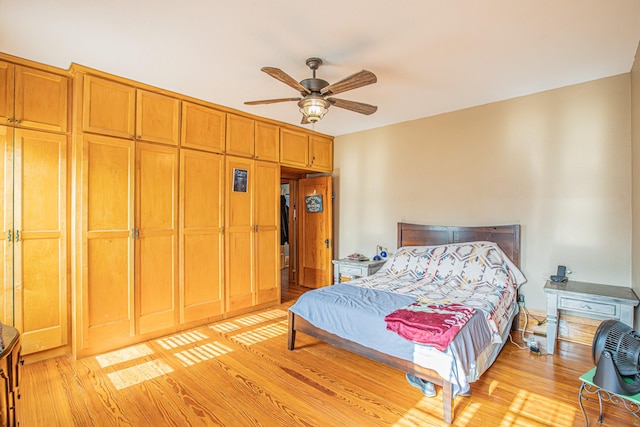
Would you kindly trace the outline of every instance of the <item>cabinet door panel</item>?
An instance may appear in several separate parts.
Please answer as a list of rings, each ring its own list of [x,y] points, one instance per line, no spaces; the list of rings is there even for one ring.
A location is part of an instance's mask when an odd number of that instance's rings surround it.
[[[220,153],[224,152],[225,148],[225,113],[213,109],[183,101],[182,106],[182,122],[181,145],[183,147],[191,148]]]
[[[222,229],[224,222],[223,208],[224,192],[224,157],[219,155],[188,150],[181,150],[180,185],[180,252],[180,322],[184,323],[222,315],[223,306],[222,302],[223,279],[223,238]]]
[[[171,97],[138,89],[137,92],[136,130],[138,139],[172,145],[178,145],[180,130],[179,126],[180,104],[179,100]]]
[[[254,142],[255,135],[254,120],[231,114],[227,114],[226,139],[226,153],[246,157],[253,157],[255,152]]]
[[[14,98],[15,66],[10,63],[0,61],[0,124],[7,124],[14,119]]]
[[[308,167],[309,151],[309,139],[307,134],[289,129],[281,129],[280,142],[280,162],[285,165],[304,168]]]
[[[257,304],[273,301],[278,301],[280,297],[280,262],[279,227],[280,219],[279,215],[280,199],[280,181],[279,164],[257,161],[255,167],[254,202],[256,233],[255,259],[256,259],[255,279],[257,290]]]
[[[279,161],[280,141],[280,128],[276,125],[256,121],[255,126],[255,159],[277,162]]]
[[[226,157],[226,204],[225,213],[226,219],[225,242],[225,256],[226,312],[230,313],[251,307],[254,303],[254,291],[253,272],[254,264],[253,251],[254,239],[252,195],[254,182],[253,169],[254,160],[231,157]]]
[[[177,148],[141,143],[137,143],[136,154],[137,173],[136,178],[136,226],[139,230],[139,237],[136,243],[137,285],[136,300],[140,334],[168,328],[176,324],[177,248],[177,207],[178,155]]]
[[[78,298],[81,310],[78,344],[80,352],[95,352],[101,349],[109,349],[125,344],[134,333],[134,314],[133,305],[134,289],[133,240],[131,235],[134,227],[134,141],[85,134],[83,150],[83,184],[82,188],[83,242],[83,272],[81,289]]]
[[[66,170],[67,136],[27,130],[16,130],[14,146],[16,157],[14,164],[14,227],[15,231],[14,264],[14,277],[16,325],[23,333],[24,349],[25,354],[67,344],[67,334],[66,201]]]
[[[15,75],[15,119],[21,127],[27,127],[45,130],[63,132],[67,132],[68,104],[68,78],[58,75],[17,65]]]
[[[14,133],[13,128],[0,126],[0,143],[3,157],[0,163],[0,177],[3,181],[3,185],[0,188],[0,206],[2,214],[2,249],[0,267],[0,279],[2,280],[0,298],[0,323],[13,325],[14,321],[13,302],[13,249],[14,245],[13,238],[7,239],[9,233],[13,234],[13,137]]]
[[[135,120],[135,89],[129,86],[92,76],[85,75],[84,80],[83,107],[83,129],[88,132],[110,135],[125,138],[134,138]]]
[[[330,138],[317,136],[313,134],[310,138],[310,147],[311,151],[310,158],[311,168],[314,170],[332,173],[333,164],[333,140]]]

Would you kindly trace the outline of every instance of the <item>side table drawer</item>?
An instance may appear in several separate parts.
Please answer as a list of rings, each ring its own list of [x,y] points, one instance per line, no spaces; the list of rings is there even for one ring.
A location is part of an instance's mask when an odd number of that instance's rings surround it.
[[[611,317],[615,318],[619,318],[618,305],[616,304],[600,302],[588,301],[561,296],[559,299],[559,304],[558,308],[561,309],[577,311]]]
[[[342,276],[355,277],[360,277],[365,276],[367,275],[367,271],[366,267],[346,266],[344,265],[340,267],[339,271]]]

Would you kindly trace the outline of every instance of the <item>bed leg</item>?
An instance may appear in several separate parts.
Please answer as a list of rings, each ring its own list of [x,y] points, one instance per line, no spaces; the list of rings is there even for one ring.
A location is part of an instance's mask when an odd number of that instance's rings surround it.
[[[290,310],[288,313],[288,350],[293,350],[295,346],[296,331],[295,328],[295,316]]]
[[[446,424],[451,424],[453,420],[453,407],[452,388],[451,383],[447,381],[443,381],[443,386],[442,384],[443,392],[443,419]]]

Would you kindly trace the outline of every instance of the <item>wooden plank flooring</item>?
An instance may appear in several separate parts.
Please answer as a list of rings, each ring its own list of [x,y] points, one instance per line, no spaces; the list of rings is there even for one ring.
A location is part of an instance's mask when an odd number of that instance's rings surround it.
[[[429,399],[407,383],[402,372],[333,347],[300,333],[293,352],[287,350],[287,308],[304,289],[289,287],[280,306],[208,325],[99,356],[75,360],[68,356],[28,364],[23,367],[18,414],[21,426],[380,426],[442,426],[442,395]],[[454,401],[455,426],[584,426],[584,419],[578,405],[579,376],[592,367],[590,346],[561,342],[556,356],[538,356],[507,342],[496,363],[473,385],[471,397],[459,397]],[[604,426],[624,426],[632,424],[624,409],[605,404]],[[588,408],[591,425],[597,425],[597,402],[589,401]]]

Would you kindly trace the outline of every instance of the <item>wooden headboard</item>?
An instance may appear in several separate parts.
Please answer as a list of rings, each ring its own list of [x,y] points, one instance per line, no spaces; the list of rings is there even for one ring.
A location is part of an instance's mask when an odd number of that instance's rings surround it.
[[[512,261],[516,266],[520,267],[520,225],[484,226],[473,227],[455,226],[442,226],[426,225],[403,223],[398,223],[398,238],[397,242],[398,248],[404,246],[420,246],[437,245],[475,241],[488,241],[496,243],[502,250]]]

